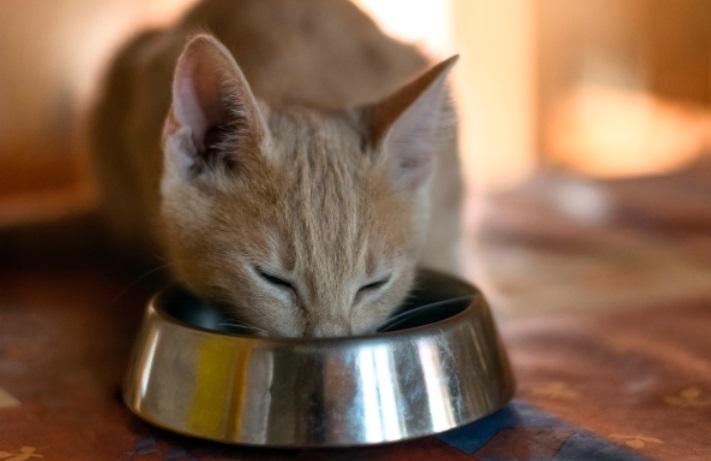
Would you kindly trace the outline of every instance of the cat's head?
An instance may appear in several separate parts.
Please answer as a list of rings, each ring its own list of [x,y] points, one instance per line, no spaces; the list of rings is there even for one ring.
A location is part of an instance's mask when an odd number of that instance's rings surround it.
[[[229,52],[212,36],[198,35],[189,42],[178,62],[173,83],[173,104],[164,128],[165,163],[162,184],[162,220],[169,259],[179,278],[199,295],[228,307],[237,319],[279,336],[336,336],[371,332],[403,301],[412,285],[415,267],[426,235],[430,207],[428,189],[435,168],[438,139],[449,127],[444,126],[445,78],[454,60],[445,61],[380,103],[334,113],[302,108],[270,108],[255,99],[243,74]]]

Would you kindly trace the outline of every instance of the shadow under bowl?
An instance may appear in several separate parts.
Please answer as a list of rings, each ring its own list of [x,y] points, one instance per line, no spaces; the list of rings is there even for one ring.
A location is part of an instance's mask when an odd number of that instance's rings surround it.
[[[221,311],[176,285],[160,293],[149,303],[125,382],[123,397],[129,408],[141,418],[160,427],[183,434],[222,442],[273,447],[329,447],[371,445],[440,433],[484,417],[505,405],[513,395],[515,385],[507,357],[485,299],[476,288],[456,278],[422,269],[410,300],[373,335],[332,338],[285,338],[256,336],[250,328],[227,322]]]

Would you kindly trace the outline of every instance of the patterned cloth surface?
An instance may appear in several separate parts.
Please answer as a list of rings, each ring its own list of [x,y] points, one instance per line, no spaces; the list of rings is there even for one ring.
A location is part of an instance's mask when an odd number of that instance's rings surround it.
[[[599,224],[592,230],[531,199],[537,196],[526,190],[498,198],[499,211],[481,232],[484,251],[476,255],[490,266],[485,286],[500,317],[500,325],[518,381],[517,398],[504,409],[480,421],[438,436],[368,448],[317,450],[271,450],[223,445],[187,438],[156,429],[132,416],[120,401],[119,388],[148,292],[139,286],[126,289],[126,281],[96,266],[81,268],[0,267],[0,461],[66,460],[207,461],[232,460],[438,460],[649,460],[711,461],[711,278],[707,277],[711,262],[711,218],[691,205],[710,201],[687,201],[685,214],[664,203],[653,208],[662,215],[634,213]],[[635,200],[647,200],[643,190],[660,184],[641,182],[638,188],[627,185],[605,190],[616,197],[617,209],[634,210]],[[695,195],[707,184],[684,177],[682,186],[666,178],[667,197],[683,196],[684,184],[691,185]],[[538,192],[550,186],[550,181],[528,187]]]
[[[614,461],[642,461],[646,458],[605,440],[586,430],[571,425],[546,413],[540,411],[521,401],[514,400],[507,407],[484,419],[448,432],[438,437],[480,461],[551,460],[589,460],[596,459]]]

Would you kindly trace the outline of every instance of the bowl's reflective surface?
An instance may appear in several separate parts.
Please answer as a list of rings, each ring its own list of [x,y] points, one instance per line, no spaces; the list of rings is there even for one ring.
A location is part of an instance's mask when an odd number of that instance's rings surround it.
[[[180,433],[224,442],[287,447],[350,446],[389,442],[441,432],[480,418],[503,406],[512,397],[514,386],[508,362],[486,303],[476,289],[451,277],[423,271],[414,298],[375,335],[344,338],[296,339],[258,337],[248,329],[226,323],[220,313],[176,286],[160,294],[149,305],[126,381],[123,397],[131,410],[149,422]]]

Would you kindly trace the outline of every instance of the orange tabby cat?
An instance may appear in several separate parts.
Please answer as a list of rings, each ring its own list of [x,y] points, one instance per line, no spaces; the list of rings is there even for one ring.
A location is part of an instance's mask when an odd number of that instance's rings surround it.
[[[360,10],[346,0],[206,0],[196,6],[173,28],[145,32],[123,49],[110,72],[105,93],[97,108],[92,136],[105,193],[107,217],[115,234],[126,242],[150,241],[149,223],[160,229],[160,242],[175,276],[199,295],[231,307],[234,316],[275,336],[330,336],[371,332],[400,304],[412,287],[416,264],[457,272],[456,247],[459,230],[460,180],[457,160],[456,123],[445,82],[455,57],[426,70],[427,62],[417,51],[385,36]]]

